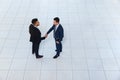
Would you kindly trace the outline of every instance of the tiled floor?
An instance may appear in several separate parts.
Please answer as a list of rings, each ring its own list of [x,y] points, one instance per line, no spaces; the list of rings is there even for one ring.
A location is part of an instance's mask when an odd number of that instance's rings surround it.
[[[0,80],[120,80],[120,0],[0,0]],[[55,60],[51,58],[55,55],[55,46],[53,37],[51,33],[47,39],[41,43],[40,49],[39,53],[44,55],[44,58],[36,60],[34,55],[31,54],[31,43],[29,42],[29,38],[28,27],[32,18],[36,17],[40,20],[41,24],[40,29],[43,36],[52,25],[52,20],[55,16],[59,16],[61,20],[61,24],[62,24],[65,30],[65,37],[63,43],[63,51],[60,57]]]

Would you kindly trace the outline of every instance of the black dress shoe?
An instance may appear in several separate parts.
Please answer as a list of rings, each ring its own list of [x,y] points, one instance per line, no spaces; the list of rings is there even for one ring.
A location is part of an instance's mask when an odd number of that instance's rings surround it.
[[[59,55],[55,55],[53,58],[55,59],[59,57]]]
[[[43,58],[43,55],[40,55],[35,57],[38,59],[39,58]]]
[[[56,52],[58,51],[56,50],[55,50]],[[62,50],[59,51],[62,52]]]

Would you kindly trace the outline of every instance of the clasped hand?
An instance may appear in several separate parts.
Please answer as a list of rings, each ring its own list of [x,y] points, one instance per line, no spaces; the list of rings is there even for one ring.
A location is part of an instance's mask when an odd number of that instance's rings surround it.
[[[48,34],[44,34],[46,35],[43,37],[47,38],[48,36]]]

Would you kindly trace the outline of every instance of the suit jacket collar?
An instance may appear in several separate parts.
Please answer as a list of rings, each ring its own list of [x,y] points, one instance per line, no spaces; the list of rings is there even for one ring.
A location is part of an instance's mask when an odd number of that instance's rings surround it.
[[[37,27],[32,24],[31,24],[34,28],[39,30]]]
[[[58,24],[57,27],[57,28],[55,32],[58,30],[61,25],[62,24]]]

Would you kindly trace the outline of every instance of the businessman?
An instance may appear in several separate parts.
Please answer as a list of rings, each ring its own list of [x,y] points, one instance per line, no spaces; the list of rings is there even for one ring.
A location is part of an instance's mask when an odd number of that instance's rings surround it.
[[[41,42],[41,41],[45,39],[45,37],[41,37],[41,33],[39,29],[38,28],[38,27],[40,24],[37,18],[33,18],[35,19],[32,19],[31,23],[32,23],[29,27],[30,38],[30,42],[32,42],[32,54],[36,54],[35,55],[37,59],[40,58],[44,57],[42,56],[44,55],[39,55],[39,46]]]
[[[56,54],[53,58],[55,59],[59,57],[60,56],[60,52],[62,52],[62,45],[61,41],[63,40],[64,35],[64,31],[62,25],[58,22],[60,22],[60,19],[57,17],[55,17],[53,21],[53,25],[48,31],[45,36],[46,38],[50,32],[53,31],[54,38],[55,40],[56,48],[55,52],[56,50]]]

